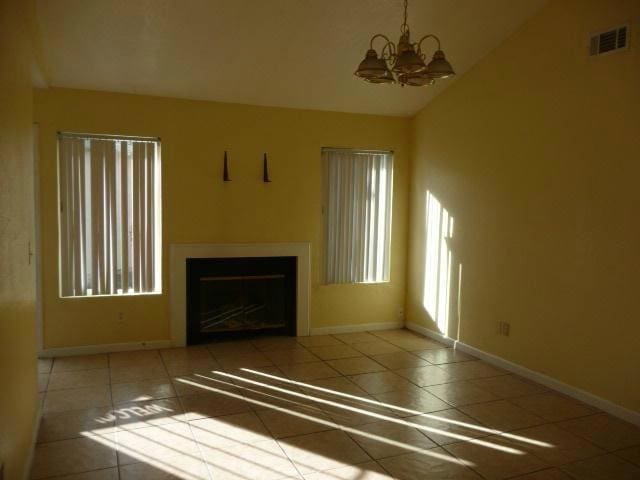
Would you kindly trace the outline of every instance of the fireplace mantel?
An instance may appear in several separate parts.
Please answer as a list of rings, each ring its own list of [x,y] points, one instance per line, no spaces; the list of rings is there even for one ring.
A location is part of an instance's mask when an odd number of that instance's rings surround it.
[[[253,257],[275,257],[286,256],[297,257],[296,329],[299,337],[309,335],[309,302],[310,280],[310,243],[299,242],[294,243],[261,243],[239,244],[170,244],[170,304],[171,338],[174,346],[186,346],[186,258],[230,258]]]

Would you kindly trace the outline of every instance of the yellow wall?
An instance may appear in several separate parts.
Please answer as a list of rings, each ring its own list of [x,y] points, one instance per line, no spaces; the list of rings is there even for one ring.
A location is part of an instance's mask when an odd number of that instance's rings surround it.
[[[33,196],[32,117],[31,56],[28,16],[29,2],[1,1],[0,6],[0,257],[0,463],[5,462],[5,479],[11,480],[23,478],[32,438],[37,404],[35,336],[34,321],[34,265],[27,262],[27,243],[33,240]]]
[[[172,243],[279,242],[309,241],[312,249],[311,328],[398,320],[398,310],[404,307],[406,244],[407,179],[410,120],[402,118],[271,108],[64,89],[35,90],[35,117],[40,126],[40,162],[43,245],[44,338],[45,348],[68,346],[169,339],[168,246]],[[158,136],[162,138],[164,251],[163,272],[164,291],[160,296],[58,299],[56,180],[56,131],[66,131]],[[324,146],[395,150],[391,284],[321,286],[321,254],[322,237],[320,149]],[[272,184],[262,183],[262,152],[269,153]],[[229,152],[231,183],[221,182],[222,156],[225,149]],[[125,326],[119,325],[117,320],[120,310],[125,314]]]
[[[638,318],[638,273],[640,269],[640,187],[640,3],[636,0],[552,0],[518,32],[432,102],[415,119],[411,175],[411,209],[407,311],[408,321],[436,329],[423,305],[425,226],[425,192],[433,193],[456,220],[451,245],[454,272],[462,263],[460,325],[457,332],[457,287],[452,288],[452,313],[448,334],[470,344],[632,409],[640,410],[640,322]],[[588,33],[631,21],[631,50],[593,58],[588,57]],[[511,337],[497,335],[498,321],[511,323]]]

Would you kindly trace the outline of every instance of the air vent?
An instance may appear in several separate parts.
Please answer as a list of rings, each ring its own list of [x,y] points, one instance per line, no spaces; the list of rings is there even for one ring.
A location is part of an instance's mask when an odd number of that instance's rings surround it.
[[[628,48],[628,26],[621,26],[591,36],[590,41],[590,55],[593,56],[604,54],[617,50],[626,49]]]

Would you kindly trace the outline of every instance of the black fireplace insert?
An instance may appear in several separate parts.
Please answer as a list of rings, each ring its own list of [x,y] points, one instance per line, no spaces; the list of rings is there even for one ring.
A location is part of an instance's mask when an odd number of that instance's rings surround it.
[[[187,341],[189,345],[209,342],[228,338],[269,334],[274,335],[296,335],[296,257],[243,257],[241,258],[207,258],[187,259]]]

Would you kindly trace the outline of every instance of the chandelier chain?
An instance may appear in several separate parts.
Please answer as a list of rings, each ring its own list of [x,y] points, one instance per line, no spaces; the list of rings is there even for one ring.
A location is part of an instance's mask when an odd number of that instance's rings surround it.
[[[408,0],[404,0],[404,12],[403,23],[401,27],[401,32],[404,33],[408,31],[407,16],[408,4]]]

